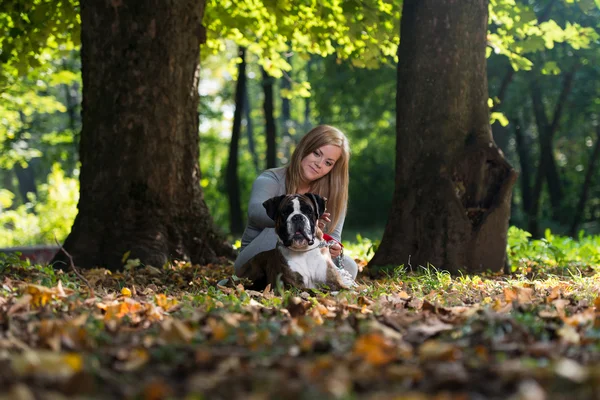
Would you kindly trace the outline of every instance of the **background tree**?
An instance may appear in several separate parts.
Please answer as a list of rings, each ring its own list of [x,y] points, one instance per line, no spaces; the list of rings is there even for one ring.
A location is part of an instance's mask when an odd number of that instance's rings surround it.
[[[235,107],[232,132],[230,143],[226,175],[226,183],[229,202],[230,222],[229,229],[232,234],[237,235],[241,235],[243,231],[244,227],[242,215],[240,193],[240,186],[238,172],[238,155],[239,143],[242,126],[242,114],[244,113],[247,99],[246,76],[246,49],[243,47],[239,47],[239,56],[241,60],[238,67],[238,74],[235,95]]]
[[[430,264],[451,271],[466,269],[470,271],[498,270],[504,267],[511,192],[517,176],[493,142],[489,120],[485,49],[487,32],[488,2],[484,0],[463,1],[459,4],[449,1],[404,0],[400,33],[402,37],[398,51],[396,186],[390,216],[379,248],[371,261],[371,265],[407,264],[417,266]]]
[[[198,146],[197,86],[200,43],[205,39],[202,21],[205,3],[194,0],[179,1],[169,4],[148,0],[125,6],[91,2],[81,4],[83,91],[83,126],[81,136],[81,194],[78,206],[79,212],[64,247],[73,257],[78,266],[115,268],[120,266],[126,253],[146,264],[161,266],[170,259],[189,260],[200,264],[214,260],[217,255],[232,254],[215,231],[199,185]],[[64,254],[58,253],[54,261],[65,261]]]

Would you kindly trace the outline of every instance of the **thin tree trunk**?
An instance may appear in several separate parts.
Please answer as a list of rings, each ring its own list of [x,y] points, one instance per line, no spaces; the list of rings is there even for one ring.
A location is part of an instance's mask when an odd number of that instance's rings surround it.
[[[35,182],[35,172],[33,166],[36,159],[29,160],[28,166],[23,167],[18,163],[14,165],[14,171],[17,177],[19,185],[19,193],[22,199],[23,203],[28,203],[28,194],[31,193],[35,196],[37,196],[37,190]]]
[[[310,113],[311,115],[311,101],[310,103],[311,98],[310,97],[306,97],[304,101],[304,118],[303,122],[304,132],[308,132],[311,128],[312,123],[311,122]],[[307,59],[306,70],[307,76],[310,76],[310,70],[313,63],[313,58],[312,54],[308,60]]]
[[[126,4],[82,1],[81,6],[81,48],[83,96],[80,150],[81,169],[78,214],[64,247],[72,255],[77,266],[117,269],[121,267],[124,254],[145,264],[159,267],[171,260],[189,260],[194,263],[218,262],[220,254],[233,258],[233,250],[215,230],[199,184],[198,85],[200,44],[206,39],[202,21],[205,2],[201,0],[182,0],[167,3],[155,0],[140,0]],[[60,251],[54,258],[55,266],[64,268],[69,259]]]
[[[578,203],[569,232],[571,236],[575,236],[582,217],[585,206],[588,198],[589,192],[594,174],[597,172],[595,166],[597,161],[600,156],[600,127],[597,127],[595,144],[589,161],[584,181]]]
[[[238,235],[242,233],[244,228],[244,224],[242,215],[240,195],[240,187],[238,173],[238,163],[239,141],[241,134],[241,125],[244,106],[244,101],[246,90],[246,49],[240,46],[238,52],[242,61],[238,67],[238,76],[235,95],[235,109],[233,123],[232,134],[229,149],[229,156],[226,173],[226,184],[229,201],[230,221],[229,227],[230,231],[234,235]]]
[[[503,78],[499,89],[490,112],[498,111],[505,99],[508,88],[513,81],[515,75],[515,71],[510,63]],[[493,136],[498,147],[506,154],[508,149],[509,137],[508,138],[509,131],[498,122],[495,122],[492,127]],[[556,0],[551,0],[546,6],[538,18],[538,25],[548,20],[549,19],[550,13]]]
[[[286,160],[290,160],[291,156],[291,146],[294,140],[293,139],[291,131],[294,124],[291,115],[291,102],[289,98],[281,96],[281,124],[284,149],[284,153]],[[291,86],[290,77],[284,74],[280,80],[282,90],[291,90]]]
[[[511,192],[517,175],[493,143],[489,117],[485,48],[488,23],[488,2],[484,0],[404,0],[398,60],[396,170],[396,183],[393,204],[383,238],[369,266],[406,265],[413,267],[432,265],[453,272],[465,269],[470,272],[502,270],[505,264],[508,223],[510,216]]]
[[[274,114],[273,78],[261,67],[262,72],[264,95],[264,100],[265,128],[267,149],[266,154],[266,169],[274,168],[277,166],[276,157],[277,150],[276,137],[276,128]]]
[[[77,108],[79,103],[78,96],[78,83],[71,84],[73,85],[64,84],[63,86],[64,90],[68,121],[67,126],[73,136],[73,143],[74,155],[78,155],[79,143],[79,133],[80,123]],[[70,69],[66,59],[64,57],[62,64],[65,71]],[[71,166],[71,174],[77,163],[75,157],[73,157],[73,162]]]
[[[520,121],[517,118],[514,122],[514,128],[516,143],[516,147],[521,171],[519,179],[520,181],[522,202],[525,215],[528,215],[531,207],[531,191],[530,187],[531,177],[531,160],[528,149],[528,146],[521,127]]]
[[[535,236],[539,236],[539,227],[538,216],[540,204],[541,194],[543,187],[543,179],[547,181],[549,194],[554,218],[559,220],[560,214],[560,209],[563,197],[561,184],[558,170],[553,152],[553,140],[558,127],[566,99],[571,89],[576,68],[567,73],[564,78],[562,88],[553,113],[552,122],[549,122],[548,118],[544,109],[541,90],[537,81],[534,78],[531,83],[531,91],[534,114],[538,129],[538,133],[540,149],[540,159],[532,194],[532,199],[529,217],[528,229],[531,234]]]
[[[260,170],[259,160],[255,145],[254,138],[253,123],[251,115],[251,106],[249,92],[249,86],[247,81],[246,88],[244,92],[244,111],[246,122],[246,133],[248,142],[248,146],[250,154],[251,154],[256,173],[258,174]]]

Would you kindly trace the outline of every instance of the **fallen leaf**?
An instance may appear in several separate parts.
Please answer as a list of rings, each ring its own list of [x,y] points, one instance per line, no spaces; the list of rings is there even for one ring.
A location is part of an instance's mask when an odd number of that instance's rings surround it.
[[[577,383],[581,383],[586,380],[589,374],[585,368],[574,360],[563,358],[557,362],[554,368],[556,374]]]
[[[433,361],[454,361],[460,358],[462,353],[458,347],[452,344],[434,340],[428,340],[419,347],[418,353],[419,357],[422,362]]]
[[[137,348],[128,352],[127,356],[124,360],[120,362],[115,365],[115,369],[122,371],[134,371],[140,368],[146,364],[150,360],[150,356],[147,350],[142,348]]]
[[[369,333],[358,338],[354,345],[353,354],[361,358],[368,363],[375,366],[379,366],[387,364],[395,360],[396,356],[395,346],[382,335],[378,333]]]
[[[19,376],[25,377],[29,376],[55,379],[60,380],[65,380],[81,370],[83,366],[83,360],[80,354],[74,353],[59,353],[51,351],[26,351],[20,354],[14,355],[11,359],[11,366],[13,371]]]
[[[573,326],[566,324],[556,331],[561,340],[567,343],[575,344],[579,344],[581,339],[579,334]]]

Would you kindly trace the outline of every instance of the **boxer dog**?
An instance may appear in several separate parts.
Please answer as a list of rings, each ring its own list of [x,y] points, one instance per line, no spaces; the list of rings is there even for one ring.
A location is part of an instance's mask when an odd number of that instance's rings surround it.
[[[275,287],[279,278],[285,286],[292,286],[304,288],[317,288],[326,286],[333,290],[346,289],[356,285],[350,274],[346,271],[337,267],[332,260],[327,242],[323,240],[323,233],[318,227],[317,221],[325,211],[325,199],[316,194],[308,193],[304,195],[295,194],[273,197],[263,203],[268,216],[275,221],[275,231],[278,237],[278,242],[275,249],[258,254],[243,265],[238,276],[252,280],[252,289],[261,289],[270,284]]]

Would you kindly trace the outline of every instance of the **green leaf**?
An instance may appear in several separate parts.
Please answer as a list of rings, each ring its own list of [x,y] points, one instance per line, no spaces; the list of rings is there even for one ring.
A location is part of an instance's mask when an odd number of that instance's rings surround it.
[[[543,75],[558,75],[561,73],[561,69],[560,69],[555,61],[549,61],[544,64],[541,71]]]

